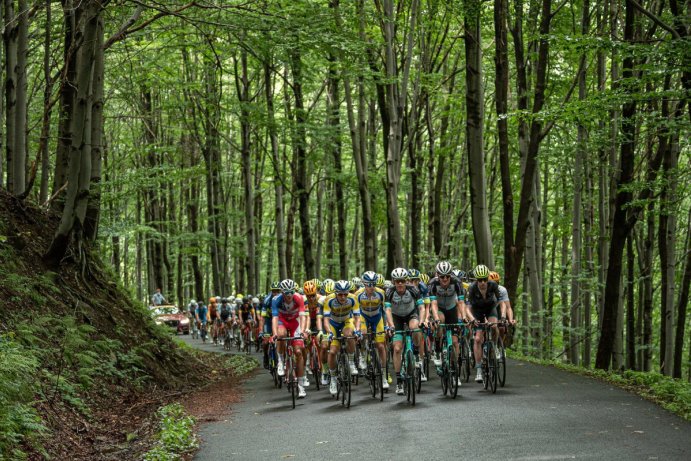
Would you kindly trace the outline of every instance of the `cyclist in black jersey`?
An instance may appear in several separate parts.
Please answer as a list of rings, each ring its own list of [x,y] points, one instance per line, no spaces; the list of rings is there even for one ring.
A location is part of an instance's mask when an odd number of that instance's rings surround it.
[[[474,269],[474,273],[476,280],[470,286],[465,300],[467,309],[467,314],[471,322],[497,322],[498,315],[497,308],[500,297],[499,287],[497,283],[488,279],[490,270],[484,265],[479,265]],[[482,382],[481,362],[482,360],[482,344],[484,341],[484,332],[481,330],[475,330],[474,352],[477,372],[476,377],[476,382]],[[498,330],[496,325],[492,325],[496,337],[498,337]]]

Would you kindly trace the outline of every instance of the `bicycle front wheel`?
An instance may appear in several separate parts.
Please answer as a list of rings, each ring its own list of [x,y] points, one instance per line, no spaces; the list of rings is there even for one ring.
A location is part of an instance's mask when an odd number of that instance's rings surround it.
[[[488,375],[489,387],[492,393],[496,393],[497,383],[497,365],[496,350],[493,344],[491,342],[488,348]]]
[[[406,373],[406,382],[405,386],[407,390],[407,399],[411,404],[415,405],[415,392],[416,388],[415,377],[416,370],[414,356],[412,350],[408,350],[405,357]]]
[[[459,364],[457,356],[454,348],[452,345],[449,352],[449,372],[448,376],[449,382],[449,393],[451,397],[455,399],[457,395],[458,391],[459,371]]]
[[[503,342],[500,337],[497,344],[497,350],[499,353],[499,357],[497,362],[498,368],[498,380],[501,387],[504,387],[506,378],[506,352],[504,347]]]
[[[374,381],[376,390],[374,396],[376,399],[376,394],[378,391],[380,401],[383,401],[384,395],[383,382],[383,378],[382,365],[378,354],[376,348],[374,350],[373,359]]]

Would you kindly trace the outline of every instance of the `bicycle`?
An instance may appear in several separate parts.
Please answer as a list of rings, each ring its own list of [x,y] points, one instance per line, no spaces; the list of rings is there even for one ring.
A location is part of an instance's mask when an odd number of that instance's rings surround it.
[[[335,396],[337,400],[340,398],[342,406],[349,408],[351,403],[351,380],[352,378],[346,350],[347,348],[344,342],[346,340],[355,339],[355,336],[341,336],[337,337],[334,337],[330,340],[338,340],[340,344],[338,357],[337,358],[337,392]]]
[[[227,326],[224,330],[224,334],[223,343],[224,350],[229,352],[231,349],[232,344],[232,340],[230,332],[230,330]]]
[[[284,362],[284,373],[283,380],[286,384],[286,386],[292,397],[292,407],[294,410],[298,391],[298,380],[296,374],[296,368],[294,352],[292,343],[296,340],[301,340],[302,336],[297,336],[293,337],[277,338],[277,341],[286,341],[286,348]]]
[[[495,322],[486,322],[478,324],[477,328],[482,330],[484,333],[484,341],[482,345],[482,355],[481,364],[483,383],[484,389],[490,389],[492,393],[496,393],[498,377],[498,371],[497,373],[498,363],[496,353],[496,344],[494,338],[494,329],[491,327],[498,324]]]
[[[310,331],[309,354],[310,357],[308,365],[312,373],[315,378],[316,384],[316,389],[319,390],[320,388],[320,379],[321,367],[319,351],[318,338],[321,332],[315,331]]]
[[[501,335],[499,335],[496,342],[497,354],[497,370],[498,380],[500,387],[504,387],[506,378],[506,352],[503,340],[502,341]],[[507,322],[505,320],[500,322],[502,325],[507,326]]]
[[[407,329],[394,331],[394,334],[402,334],[405,338],[404,349],[402,353],[402,357],[400,374],[404,382],[404,391],[408,401],[414,406],[416,397],[416,388],[419,389],[421,378],[419,370],[416,365],[413,349],[412,333],[423,331],[419,328],[413,329]]]
[[[200,331],[200,336],[202,340],[203,343],[206,343],[207,333],[207,323],[202,321]]]
[[[383,402],[384,392],[382,383],[383,379],[383,374],[381,361],[379,355],[378,349],[374,343],[376,336],[386,334],[383,332],[377,333],[368,328],[368,332],[363,335],[363,339],[365,342],[366,365],[365,376],[368,379],[371,393],[375,399],[379,393],[379,400]]]
[[[199,337],[199,330],[198,325],[196,321],[193,316],[188,316],[190,324],[191,334],[192,339],[198,339]]]
[[[442,360],[441,369],[437,371],[440,376],[443,395],[449,394],[452,398],[456,398],[458,390],[459,372],[459,362],[453,342],[453,333],[458,331],[459,324],[439,324],[438,326],[445,330],[444,343],[441,352]]]
[[[471,369],[474,369],[474,356],[468,340],[468,337],[470,330],[464,322],[460,321],[459,323],[461,328],[459,335],[459,363],[461,379],[465,382],[469,382]]]
[[[261,337],[269,338],[268,351],[267,349],[268,360],[268,364],[267,368],[271,375],[274,382],[274,387],[281,388],[281,382],[277,373],[277,356],[278,358],[276,347],[271,335],[267,333],[263,333]]]

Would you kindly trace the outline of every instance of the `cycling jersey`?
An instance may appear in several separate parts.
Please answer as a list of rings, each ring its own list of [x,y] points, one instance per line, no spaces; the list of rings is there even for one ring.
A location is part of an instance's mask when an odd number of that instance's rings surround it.
[[[471,307],[471,311],[474,317],[479,320],[482,321],[490,317],[497,317],[497,311],[498,299],[500,298],[499,287],[497,283],[493,281],[488,281],[487,286],[486,297],[483,297],[476,282],[471,284],[466,298],[466,303]]]
[[[232,314],[232,310],[230,305],[228,304],[221,304],[220,313],[221,320],[224,322],[228,321],[228,320]]]
[[[305,315],[305,309],[302,295],[295,293],[286,300],[284,295],[281,294],[273,298],[272,303],[272,317],[279,317],[279,320],[293,321],[297,320],[300,315]]]
[[[323,315],[322,310],[322,305],[320,301],[320,297],[314,296],[310,302],[310,297],[304,296],[305,309],[311,320],[313,320]]]
[[[335,293],[326,297],[323,307],[323,314],[324,318],[328,318],[331,322],[342,323],[356,315],[360,316],[360,310],[358,300],[354,294],[349,293],[344,303],[341,303],[337,298]]]
[[[508,291],[507,290],[504,286],[500,285],[499,286],[499,293],[498,302],[502,302],[509,301]]]
[[[457,278],[452,277],[447,287],[442,287],[440,279],[436,277],[431,280],[429,285],[430,295],[430,299],[437,302],[437,306],[440,310],[445,311],[456,309],[458,301],[464,301],[465,297],[465,293],[461,283]]]
[[[207,315],[208,311],[206,306],[202,305],[199,305],[196,309],[196,314],[202,324],[206,324],[207,322]]]
[[[364,287],[354,293],[360,308],[360,315],[370,321],[378,320],[381,316],[383,312],[385,292],[378,288],[374,288],[374,291],[371,296],[367,295]]]
[[[253,307],[249,304],[242,304],[237,310],[237,315],[241,318],[243,322],[247,322],[250,318],[250,317],[254,318],[255,316],[255,312]]]
[[[396,287],[392,287],[387,290],[385,296],[385,309],[389,309],[393,315],[400,317],[407,317],[414,313],[417,313],[418,306],[424,304],[424,302],[419,291],[416,287],[406,286],[406,290],[403,294],[399,294],[396,289]]]

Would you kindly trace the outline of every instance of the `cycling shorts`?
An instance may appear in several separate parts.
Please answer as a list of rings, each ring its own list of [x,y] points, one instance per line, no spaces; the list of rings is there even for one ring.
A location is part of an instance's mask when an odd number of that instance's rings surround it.
[[[301,335],[301,332],[298,318],[288,320],[278,315],[278,323],[279,327],[282,326],[286,329],[288,337],[292,337]],[[305,342],[301,339],[293,341],[293,346],[298,347],[303,347]]]
[[[333,334],[334,338],[336,337],[341,336],[343,329],[349,329],[354,333],[354,322],[352,318],[348,318],[345,322],[338,322],[330,321],[328,332]],[[330,345],[338,347],[340,346],[340,341],[333,339]]]
[[[375,317],[371,318],[367,316],[361,316],[361,330],[363,333],[367,333],[368,329],[377,334],[375,336],[375,341],[378,343],[385,343],[384,326],[384,322],[383,317],[384,316],[380,315]],[[363,323],[362,319],[366,320]]]
[[[419,320],[418,310],[416,307],[412,312],[405,316],[399,316],[392,314],[393,324],[394,322],[394,328],[396,331],[400,331],[404,330],[405,326],[412,320]],[[404,335],[398,333],[393,336],[393,341],[402,341]]]
[[[480,322],[484,322],[490,319],[494,319],[491,321],[495,321],[498,319],[497,304],[490,309],[478,309],[471,307],[471,312],[474,318]]]
[[[450,324],[454,324],[458,323],[458,312],[456,307],[452,308],[454,309],[444,310],[439,309],[439,313],[444,315],[444,319],[443,323]]]

